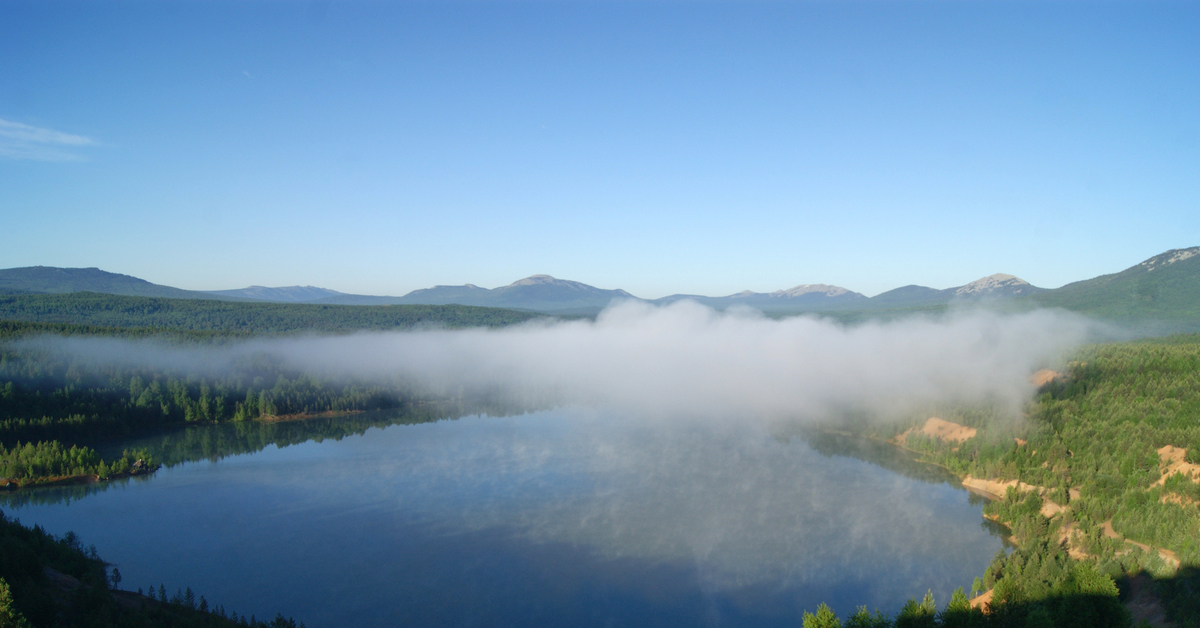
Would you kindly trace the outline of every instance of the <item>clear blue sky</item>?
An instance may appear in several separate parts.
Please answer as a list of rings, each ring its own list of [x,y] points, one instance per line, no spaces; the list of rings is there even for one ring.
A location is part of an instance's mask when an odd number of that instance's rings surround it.
[[[1122,269],[1165,250],[1200,244],[1200,3],[1124,2],[435,2],[62,2],[5,0],[0,6],[0,266],[93,266],[191,290],[310,284],[354,293],[397,294],[436,284],[500,285],[540,272],[651,298],[679,292],[719,295],[829,282],[870,295],[909,283],[945,288],[1004,271],[1046,288]]]

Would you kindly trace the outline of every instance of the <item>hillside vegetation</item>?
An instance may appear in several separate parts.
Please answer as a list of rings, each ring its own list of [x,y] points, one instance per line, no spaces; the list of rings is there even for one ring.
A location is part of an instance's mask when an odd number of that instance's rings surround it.
[[[93,546],[85,550],[77,536],[70,532],[62,538],[51,536],[39,527],[28,528],[0,513],[0,628],[48,627],[80,628],[296,628],[296,621],[279,615],[270,622],[239,616],[198,596],[189,588],[169,597],[160,583],[157,593],[153,589],[145,593],[119,590],[121,577],[118,569],[108,570],[108,565],[98,556]]]
[[[56,293],[93,292],[117,295],[190,299],[221,299],[226,297],[155,284],[132,276],[108,272],[95,268],[64,268],[37,266],[21,268],[0,269],[0,293]]]
[[[1074,283],[1027,297],[1032,302],[1045,307],[1058,307],[1114,321],[1131,322],[1151,320],[1171,324],[1188,323],[1195,325],[1200,319],[1200,247],[1170,251],[1156,256],[1121,272]]]
[[[911,422],[884,428],[863,423],[859,432],[900,444],[963,478],[966,486],[996,494],[984,515],[1008,525],[1019,548],[1012,554],[999,554],[974,588],[988,595],[978,600],[975,623],[942,625],[1100,625],[1100,618],[1116,618],[1108,625],[1128,625],[1131,619],[1111,604],[1118,592],[1116,583],[1144,582],[1149,575],[1159,580],[1124,595],[1133,608],[1153,608],[1179,627],[1200,627],[1200,465],[1200,412],[1200,336],[1192,335],[1137,342],[1096,345],[1081,349],[1062,374],[1045,383],[1022,421],[986,408],[935,408],[914,417]],[[946,438],[936,429],[949,422],[965,428]]]

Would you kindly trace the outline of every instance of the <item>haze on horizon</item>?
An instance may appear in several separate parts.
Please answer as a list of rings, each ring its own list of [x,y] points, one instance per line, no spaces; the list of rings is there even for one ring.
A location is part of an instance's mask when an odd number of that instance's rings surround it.
[[[1167,250],[1194,245],[1200,229],[1200,79],[1199,4],[1186,2],[1038,3],[913,2],[517,3],[239,2],[107,3],[16,0],[0,4],[0,202],[4,217],[0,266],[98,267],[189,290],[308,284],[356,294],[398,295],[437,284],[499,286],[539,272],[653,299],[673,293],[720,295],[825,283],[872,295],[910,283],[945,289],[1004,272],[1045,288],[1120,270]]]

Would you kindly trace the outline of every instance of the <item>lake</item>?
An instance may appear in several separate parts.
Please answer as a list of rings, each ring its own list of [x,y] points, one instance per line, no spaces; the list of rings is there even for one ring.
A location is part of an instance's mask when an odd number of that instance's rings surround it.
[[[283,611],[312,628],[344,626],[797,626],[802,612],[827,602],[843,617],[860,604],[892,614],[908,599],[932,590],[941,607],[955,587],[969,588],[1004,543],[997,530],[981,518],[981,503],[940,470],[912,462],[887,446],[787,436],[750,421],[647,420],[587,409],[563,409],[512,416],[472,416],[420,423],[400,412],[269,425],[256,423],[195,428],[142,441],[172,465],[151,476],[95,485],[20,491],[0,501],[9,514],[59,535],[72,530],[123,572],[122,589],[190,587],[213,604],[262,619]]]

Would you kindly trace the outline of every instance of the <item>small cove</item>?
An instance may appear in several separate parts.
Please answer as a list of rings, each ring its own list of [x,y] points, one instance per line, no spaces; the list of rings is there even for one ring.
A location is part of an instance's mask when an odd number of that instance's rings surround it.
[[[50,488],[7,497],[6,512],[60,535],[71,529],[122,570],[124,588],[188,586],[211,601],[259,618],[283,611],[313,628],[329,626],[666,625],[784,626],[798,624],[802,611],[825,601],[843,616],[860,603],[893,614],[906,599],[932,589],[940,604],[982,572],[1003,541],[980,517],[979,501],[937,471],[897,459],[874,464],[828,443],[781,437],[748,423],[651,422],[584,409],[563,409],[504,417],[473,416],[425,423],[379,420],[362,432],[304,434],[304,425],[191,428],[186,448],[171,434],[154,439],[162,452],[191,450],[151,477],[119,481],[102,486]]]

